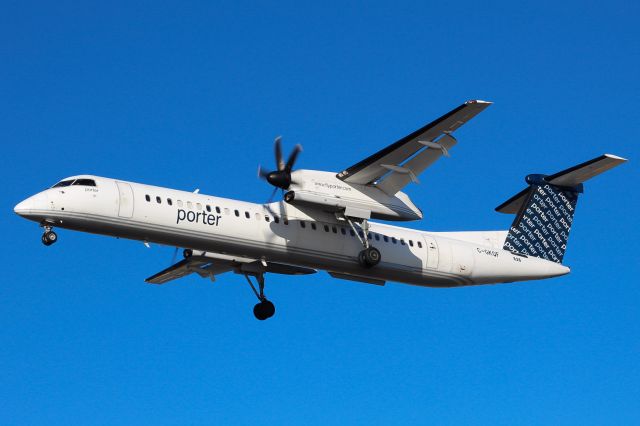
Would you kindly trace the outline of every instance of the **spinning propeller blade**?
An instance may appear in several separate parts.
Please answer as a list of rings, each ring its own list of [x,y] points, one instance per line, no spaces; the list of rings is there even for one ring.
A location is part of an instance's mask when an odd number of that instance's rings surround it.
[[[282,138],[279,136],[274,139],[274,147],[276,166],[276,170],[269,172],[259,167],[258,170],[258,177],[265,180],[275,187],[285,190],[292,184],[291,175],[292,171],[298,156],[302,151],[302,147],[298,144],[294,147],[285,164],[284,160],[283,162],[281,143]]]

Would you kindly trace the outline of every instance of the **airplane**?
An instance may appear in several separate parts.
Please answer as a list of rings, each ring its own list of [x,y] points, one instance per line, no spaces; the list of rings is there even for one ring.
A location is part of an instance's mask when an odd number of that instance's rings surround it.
[[[340,172],[293,169],[302,147],[297,144],[285,162],[279,137],[274,141],[276,167],[273,171],[259,170],[258,175],[274,187],[273,198],[279,189],[283,192],[282,200],[259,204],[185,191],[90,175],[71,176],[17,204],[14,213],[43,226],[42,243],[48,247],[58,240],[54,227],[141,241],[148,247],[150,243],[183,248],[183,259],[146,279],[147,284],[163,284],[193,274],[214,281],[217,276],[229,272],[244,275],[258,300],[252,312],[259,321],[274,316],[275,306],[265,295],[265,274],[306,275],[322,270],[334,278],[378,285],[391,281],[425,287],[455,287],[543,279],[565,275],[571,270],[562,263],[578,197],[585,181],[628,160],[607,153],[554,174],[529,174],[526,178],[527,187],[497,207],[496,212],[516,215],[508,230],[490,231],[427,232],[380,222],[418,221],[424,214],[401,189],[419,181],[418,176],[442,156],[447,157],[457,142],[453,132],[488,107],[492,102],[470,100],[403,138]]]

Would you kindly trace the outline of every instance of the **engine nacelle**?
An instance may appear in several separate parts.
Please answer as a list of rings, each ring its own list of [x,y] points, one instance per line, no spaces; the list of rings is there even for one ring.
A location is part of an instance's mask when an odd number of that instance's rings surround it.
[[[284,201],[295,206],[315,208],[332,214],[341,213],[347,216],[366,219],[370,218],[393,221],[407,221],[423,219],[422,212],[414,205],[406,194],[400,192],[392,196],[388,195],[376,188],[346,184],[340,181],[340,187],[322,182],[318,185],[318,180],[314,178],[312,190],[308,189],[310,185],[298,185],[284,195]]]

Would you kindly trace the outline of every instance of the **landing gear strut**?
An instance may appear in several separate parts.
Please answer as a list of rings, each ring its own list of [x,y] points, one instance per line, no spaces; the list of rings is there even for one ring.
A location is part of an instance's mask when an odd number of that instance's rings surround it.
[[[245,274],[245,277],[259,301],[254,307],[253,310],[254,315],[258,320],[262,321],[267,319],[271,317],[275,314],[275,307],[273,303],[267,299],[264,293],[264,273],[257,273],[255,276],[258,283],[259,292],[249,278],[249,274]]]
[[[43,234],[41,239],[43,244],[46,246],[49,246],[56,242],[58,238],[57,239],[57,234],[53,231],[51,226],[47,225],[44,226],[45,231]]]
[[[381,259],[381,254],[379,250],[369,244],[369,227],[367,219],[363,219],[360,223],[360,227],[363,231],[358,231],[350,218],[346,217],[347,220],[356,236],[363,245],[364,249],[358,253],[358,261],[360,265],[366,268],[370,268],[378,264]],[[362,232],[362,237],[360,236],[360,232]]]

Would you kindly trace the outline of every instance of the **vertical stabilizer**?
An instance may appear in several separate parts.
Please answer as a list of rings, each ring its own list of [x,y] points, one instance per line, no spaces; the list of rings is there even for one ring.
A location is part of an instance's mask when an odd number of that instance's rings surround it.
[[[527,177],[527,181],[531,181],[527,196],[508,233],[504,245],[504,249],[561,263],[564,255],[578,198],[578,193],[582,191],[581,185],[577,188],[563,188],[546,183],[540,175],[531,175]]]

